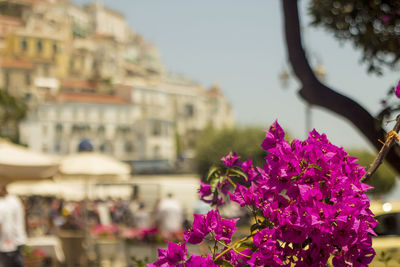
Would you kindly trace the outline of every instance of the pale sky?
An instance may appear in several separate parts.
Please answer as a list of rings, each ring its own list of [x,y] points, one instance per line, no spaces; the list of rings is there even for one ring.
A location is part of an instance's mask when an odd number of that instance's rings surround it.
[[[305,138],[305,104],[297,95],[298,84],[292,79],[288,89],[282,89],[278,76],[283,67],[288,65],[286,61],[286,49],[284,40],[280,0],[254,0],[250,1],[236,0],[170,0],[166,1],[156,0],[103,0],[105,5],[125,14],[128,24],[138,33],[142,34],[145,39],[155,44],[161,52],[162,59],[168,71],[183,74],[205,86],[218,83],[234,108],[237,125],[260,125],[267,128],[275,119],[295,137]],[[341,92],[356,99],[374,115],[380,110],[380,98],[399,80],[400,76],[391,71],[380,77],[366,72],[366,65],[360,65],[360,53],[352,48],[350,42],[342,46],[332,36],[322,30],[306,26],[310,19],[305,12],[308,1],[302,0],[301,20],[305,30],[304,36],[307,47],[322,61],[327,73],[327,84]],[[335,115],[315,107],[312,112],[312,126],[320,132],[324,132],[335,145],[348,147],[370,147],[364,139],[351,125]],[[91,2],[86,0],[74,0],[79,4]]]

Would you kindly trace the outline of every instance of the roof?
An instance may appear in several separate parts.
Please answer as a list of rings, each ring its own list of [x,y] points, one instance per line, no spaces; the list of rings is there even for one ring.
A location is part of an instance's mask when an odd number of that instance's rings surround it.
[[[39,0],[0,0],[0,3],[4,2],[8,3],[7,2],[12,4],[29,5],[36,4],[34,3],[43,2]]]
[[[0,61],[0,66],[3,68],[8,68],[23,69],[32,70],[34,67],[33,63],[31,61],[19,59],[3,59],[1,60]]]
[[[22,24],[22,20],[19,18],[9,16],[1,15],[0,16],[0,24],[5,23],[3,22],[10,24],[14,24],[12,25],[18,26]]]
[[[104,11],[109,13],[115,16],[117,16],[123,19],[125,17],[123,13],[120,12],[103,5],[102,3],[97,2],[94,2],[84,5],[84,8],[89,9],[97,8],[98,9],[103,9]]]
[[[61,102],[83,102],[90,103],[109,104],[128,104],[125,100],[119,97],[112,95],[96,93],[87,93],[67,92],[62,92],[64,93],[60,93],[58,97]]]
[[[103,6],[104,10],[109,13],[115,16],[117,16],[121,18],[122,19],[126,18],[125,17],[124,14],[114,9],[112,9],[106,6]]]
[[[61,85],[61,87],[68,88],[78,89],[82,89],[94,91],[95,89],[95,85],[93,82],[85,80],[69,78],[70,79],[66,79],[62,80]]]
[[[95,39],[111,40],[115,40],[115,38],[112,34],[104,33],[96,33],[94,36]]]
[[[222,93],[218,85],[213,85],[207,92],[207,94],[211,97],[221,97],[222,95]]]

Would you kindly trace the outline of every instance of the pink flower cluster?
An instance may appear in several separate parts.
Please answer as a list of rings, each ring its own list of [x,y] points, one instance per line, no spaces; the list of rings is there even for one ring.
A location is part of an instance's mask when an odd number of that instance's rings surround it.
[[[173,266],[181,264],[188,266],[213,266],[222,262],[235,266],[325,266],[330,259],[334,266],[367,266],[372,260],[375,254],[372,245],[373,228],[378,224],[369,208],[369,201],[365,193],[371,187],[359,181],[366,171],[356,163],[357,159],[348,155],[345,150],[330,143],[325,135],[314,131],[310,132],[308,139],[304,141],[294,140],[290,143],[284,139],[285,133],[276,121],[267,132],[262,146],[268,153],[264,167],[257,167],[252,164],[251,159],[243,162],[233,153],[222,159],[227,169],[210,179],[210,185],[201,183],[200,194],[203,200],[222,205],[222,195],[250,210],[254,216],[254,223],[247,239],[231,245],[231,238],[236,229],[236,219],[223,219],[215,209],[206,215],[194,215],[193,227],[185,233],[185,243],[179,245],[171,243],[168,249],[159,251],[159,260],[152,266]],[[186,242],[198,245],[207,235],[224,245],[220,251],[206,257],[195,256],[187,257]]]
[[[400,98],[400,80],[399,82],[395,89],[395,94],[397,98]]]

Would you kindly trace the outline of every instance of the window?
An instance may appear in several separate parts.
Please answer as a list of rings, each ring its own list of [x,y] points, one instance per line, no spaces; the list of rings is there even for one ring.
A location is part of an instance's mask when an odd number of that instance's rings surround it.
[[[186,104],[185,106],[184,113],[186,118],[190,118],[194,116],[194,106],[191,104]]]
[[[29,85],[27,86],[31,85],[31,77],[29,72],[26,72],[25,75],[25,81],[26,85]]]
[[[57,121],[61,120],[62,115],[61,114],[61,110],[60,109],[56,109],[56,116],[55,114],[56,118]]]
[[[106,152],[104,153],[112,154],[113,152],[113,147],[110,141],[108,141],[104,142],[103,144],[101,144],[99,148],[101,152]]]
[[[160,121],[154,121],[153,124],[153,128],[152,130],[153,136],[160,136],[161,134],[162,126]]]
[[[99,109],[98,115],[100,123],[101,122],[105,121],[104,120],[104,116],[105,118],[104,114],[104,110],[103,109]]]
[[[75,107],[72,111],[72,120],[75,121],[78,119],[78,111]]]
[[[45,77],[49,77],[49,65],[45,64],[43,66],[43,74]]]
[[[21,42],[21,47],[22,51],[27,51],[28,47],[28,44],[26,39],[22,39]]]
[[[59,153],[61,150],[61,141],[59,140],[57,140],[54,145],[54,152]]]
[[[100,134],[100,136],[104,135],[105,131],[105,127],[102,125],[100,125],[97,130],[99,136]]]
[[[57,43],[53,43],[52,48],[53,51],[52,56],[53,62],[56,58],[56,57],[58,50]]]
[[[63,128],[62,124],[58,123],[57,123],[55,128],[56,134],[61,134],[63,129]]]
[[[4,72],[5,88],[6,92],[8,92],[8,88],[10,83],[10,75],[8,71],[6,71]]]
[[[42,130],[43,136],[46,136],[47,134],[47,125],[42,125]]]
[[[38,40],[37,43],[37,49],[38,53],[41,53],[43,49],[43,45],[41,40]]]
[[[153,157],[156,158],[160,158],[160,147],[157,145],[153,147]]]
[[[74,70],[74,64],[75,66],[74,62],[75,62],[72,58],[69,62],[69,68],[72,73]]]
[[[126,142],[124,146],[126,154],[127,153],[132,153],[134,150],[134,148],[131,142],[127,141],[129,142]]]

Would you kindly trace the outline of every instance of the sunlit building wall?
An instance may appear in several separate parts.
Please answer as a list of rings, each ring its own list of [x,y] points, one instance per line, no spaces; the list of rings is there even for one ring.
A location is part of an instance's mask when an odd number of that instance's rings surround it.
[[[94,95],[90,93],[71,93],[61,93],[59,102],[42,104],[29,114],[29,118],[21,124],[21,140],[34,150],[53,154],[62,155],[78,152],[79,143],[83,140],[88,140],[93,146],[95,151],[105,153],[126,161],[135,160],[143,160],[162,159],[174,162],[176,156],[174,146],[172,121],[143,117],[140,106],[131,104],[120,98],[107,95]]]

